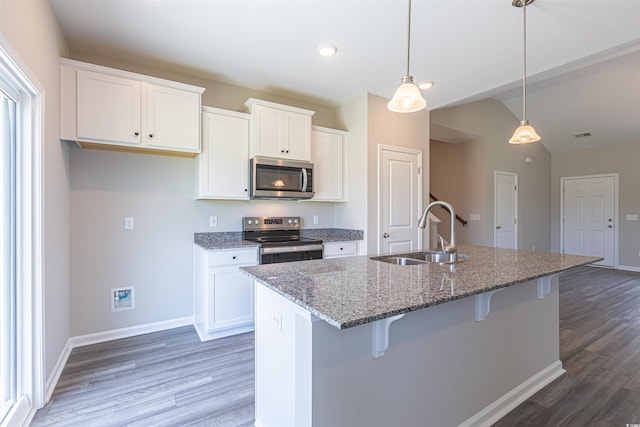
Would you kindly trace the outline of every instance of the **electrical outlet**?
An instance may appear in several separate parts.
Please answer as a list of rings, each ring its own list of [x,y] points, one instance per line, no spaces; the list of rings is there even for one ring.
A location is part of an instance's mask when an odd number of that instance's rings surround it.
[[[217,227],[218,223],[218,219],[217,216],[210,216],[210,227]]]
[[[125,217],[124,220],[124,229],[126,230],[130,230],[134,229],[134,217]]]
[[[272,321],[277,330],[282,331],[282,314],[276,310],[272,308]]]
[[[313,218],[313,223],[314,225],[318,225],[319,223],[319,217],[318,215],[314,215]]]

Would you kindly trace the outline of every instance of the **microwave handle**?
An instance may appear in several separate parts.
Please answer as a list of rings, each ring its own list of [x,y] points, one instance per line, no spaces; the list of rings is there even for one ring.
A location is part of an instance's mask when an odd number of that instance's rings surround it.
[[[301,190],[302,192],[306,192],[307,186],[307,170],[306,168],[302,168],[301,170],[302,176],[302,186]]]

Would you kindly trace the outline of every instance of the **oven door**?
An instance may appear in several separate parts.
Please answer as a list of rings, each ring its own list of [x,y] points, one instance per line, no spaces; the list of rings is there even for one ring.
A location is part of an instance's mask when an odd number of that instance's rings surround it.
[[[321,245],[305,245],[282,247],[264,247],[260,249],[261,257],[261,264],[267,264],[289,262],[322,259],[323,257],[323,246]]]
[[[312,198],[314,194],[313,187],[313,164],[308,162],[296,162],[284,160],[255,157],[251,160],[251,199],[295,199],[295,200]]]

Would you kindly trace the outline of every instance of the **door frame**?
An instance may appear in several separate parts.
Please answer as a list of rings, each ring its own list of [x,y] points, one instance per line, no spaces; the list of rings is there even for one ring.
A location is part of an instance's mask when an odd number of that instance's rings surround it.
[[[566,180],[612,177],[614,180],[614,213],[613,215],[615,223],[613,238],[614,239],[613,246],[613,268],[617,269],[618,268],[619,224],[619,188],[618,182],[619,180],[619,173],[610,173],[606,174],[600,174],[573,176],[561,177],[560,190],[560,251],[563,255],[565,242],[564,237],[564,189]]]
[[[377,236],[376,240],[377,244],[377,253],[382,253],[382,247],[383,223],[382,219],[383,215],[382,186],[383,188],[382,177],[382,151],[393,151],[413,155],[417,155],[418,161],[418,173],[419,177],[418,182],[418,203],[417,207],[418,211],[418,218],[422,213],[422,209],[423,195],[422,184],[424,173],[422,150],[405,147],[387,145],[378,143],[377,148],[377,230]],[[418,226],[416,222],[416,226],[418,241],[418,249],[421,250],[423,246],[423,238],[424,234]]]
[[[492,229],[494,247],[497,247],[497,235],[496,231],[497,223],[497,191],[497,174],[509,175],[514,177],[515,184],[514,213],[515,220],[514,229],[514,248],[518,250],[519,226],[519,214],[518,210],[519,198],[518,200],[519,190],[518,173],[494,170],[493,189],[493,231]]]

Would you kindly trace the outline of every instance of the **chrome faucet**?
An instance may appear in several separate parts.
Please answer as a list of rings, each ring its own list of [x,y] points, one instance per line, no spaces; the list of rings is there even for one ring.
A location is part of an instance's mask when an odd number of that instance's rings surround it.
[[[424,229],[426,226],[428,219],[428,214],[433,207],[438,205],[444,207],[450,212],[451,220],[451,229],[449,243],[446,247],[443,245],[443,250],[447,255],[448,262],[458,262],[458,255],[455,240],[455,212],[452,205],[443,201],[434,201],[427,206],[419,221],[418,227]]]

